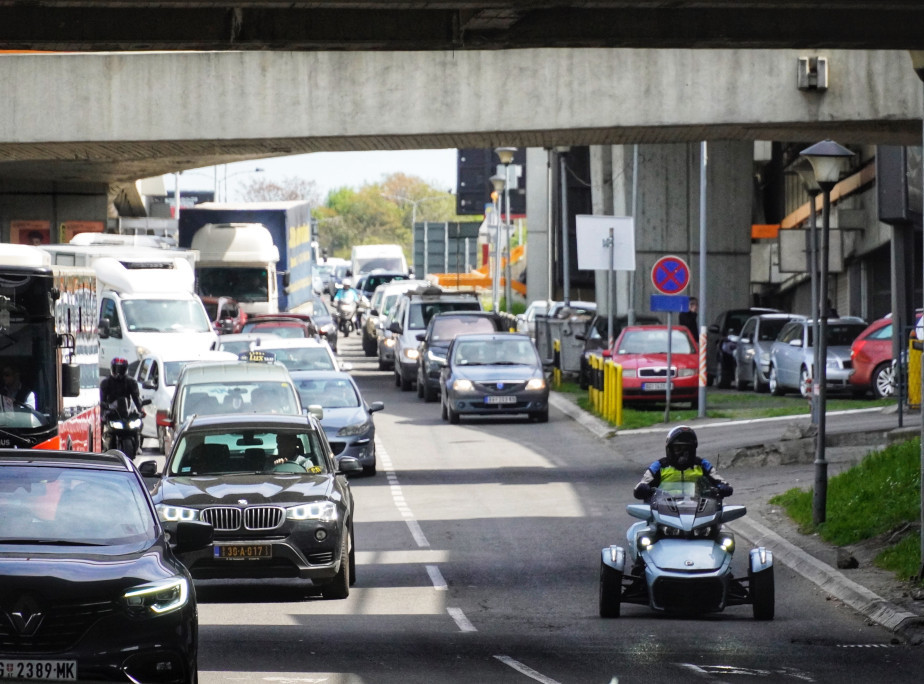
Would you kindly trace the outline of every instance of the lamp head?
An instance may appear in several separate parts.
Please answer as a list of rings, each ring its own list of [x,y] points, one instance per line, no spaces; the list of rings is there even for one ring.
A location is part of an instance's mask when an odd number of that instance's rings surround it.
[[[517,147],[499,147],[495,148],[495,152],[499,157],[501,164],[507,165],[511,163],[517,150]]]
[[[496,174],[489,179],[493,185],[495,191],[499,193],[503,192],[506,184],[506,178],[502,175]]]
[[[811,163],[817,183],[823,189],[832,187],[839,179],[847,159],[853,156],[853,152],[831,140],[824,140],[801,151],[801,156],[805,157]]]

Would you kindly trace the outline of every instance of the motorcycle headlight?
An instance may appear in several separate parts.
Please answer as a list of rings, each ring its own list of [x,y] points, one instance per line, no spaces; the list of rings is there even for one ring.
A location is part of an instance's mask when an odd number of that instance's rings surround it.
[[[322,501],[294,506],[287,509],[286,516],[288,520],[300,521],[309,520],[317,520],[326,522],[335,521],[338,517],[335,503],[330,501]]]
[[[188,603],[189,589],[187,580],[183,577],[175,577],[169,579],[143,584],[126,590],[122,598],[131,613],[138,616],[155,616],[173,612],[180,609]]]
[[[730,554],[733,553],[735,544],[733,538],[729,536],[725,536],[719,540],[719,544],[723,550]]]
[[[462,392],[471,391],[474,389],[473,383],[469,380],[465,379],[458,379],[453,382],[453,390]]]
[[[372,426],[371,420],[365,420],[365,421],[340,428],[337,433],[337,436],[353,436],[360,435],[368,431]]]
[[[395,346],[395,342],[394,338],[385,338],[383,342],[384,346],[388,348],[392,348]]]
[[[546,383],[544,378],[531,378],[526,384],[526,390],[541,390],[546,387]]]
[[[682,530],[664,525],[660,525],[659,530],[660,534],[665,537],[678,537],[682,536]]]
[[[711,535],[713,530],[712,526],[707,526],[695,529],[694,529],[692,534],[696,538],[705,538]]]
[[[169,522],[192,521],[197,520],[199,515],[199,511],[195,509],[161,503],[156,506],[159,519],[163,522]]]
[[[129,429],[136,430],[140,430],[142,425],[142,418],[137,418],[130,421],[128,425]]]
[[[113,429],[120,430],[125,430],[125,425],[124,421],[118,420],[110,420],[110,424]]]

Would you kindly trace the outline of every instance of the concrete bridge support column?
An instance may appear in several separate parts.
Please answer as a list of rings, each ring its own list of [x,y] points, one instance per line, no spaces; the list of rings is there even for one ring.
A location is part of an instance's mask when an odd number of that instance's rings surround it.
[[[0,242],[24,242],[16,226],[16,222],[36,222],[30,225],[40,226],[44,242],[56,243],[62,240],[61,226],[70,222],[95,222],[105,230],[108,217],[108,185],[89,183],[55,183],[40,181],[7,180],[0,180]]]
[[[528,148],[526,152],[526,174],[529,181],[526,188],[527,240],[527,301],[553,299],[551,275],[551,267],[553,255],[550,240],[553,224],[550,208],[550,201],[552,197],[550,193],[551,166],[553,155],[551,149],[539,148]]]

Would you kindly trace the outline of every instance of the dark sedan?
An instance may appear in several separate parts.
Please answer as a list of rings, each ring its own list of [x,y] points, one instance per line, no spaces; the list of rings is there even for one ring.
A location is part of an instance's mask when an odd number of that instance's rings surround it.
[[[3,577],[0,587],[0,678],[19,680],[73,680],[159,682],[196,682],[198,625],[195,592],[190,574],[175,556],[140,475],[129,459],[117,451],[103,454],[30,450],[0,450],[0,563]],[[185,522],[174,526],[169,538],[179,552],[204,547],[211,541],[212,528],[204,523]]]
[[[205,549],[180,555],[195,579],[280,578],[309,579],[327,599],[345,599],[355,578],[353,539],[353,499],[345,473],[361,471],[359,461],[350,457],[335,459],[320,424],[312,415],[286,416],[275,414],[232,414],[194,417],[182,427],[152,493],[160,517],[168,531],[185,520],[204,520],[215,526],[214,542]],[[141,469],[144,476],[157,476],[155,462],[146,462]]]
[[[441,369],[440,381],[442,418],[452,423],[458,423],[461,415],[492,415],[527,414],[532,421],[547,422],[549,389],[536,347],[529,336],[516,333],[496,333],[492,334],[463,334],[455,337],[447,353],[447,364]]]

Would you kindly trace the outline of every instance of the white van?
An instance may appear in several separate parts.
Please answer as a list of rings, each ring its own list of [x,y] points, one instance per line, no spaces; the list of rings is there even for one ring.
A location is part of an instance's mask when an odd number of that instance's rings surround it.
[[[99,366],[101,376],[109,375],[111,359],[123,356],[130,364],[149,352],[170,353],[178,350],[191,351],[217,349],[218,335],[213,329],[201,300],[193,292],[193,270],[188,261],[182,258],[156,259],[103,257],[95,260],[93,266],[97,276],[99,307]]]
[[[408,266],[402,247],[396,244],[369,244],[353,246],[351,260],[351,274],[354,284],[361,275],[377,270],[392,272],[409,273]]]

